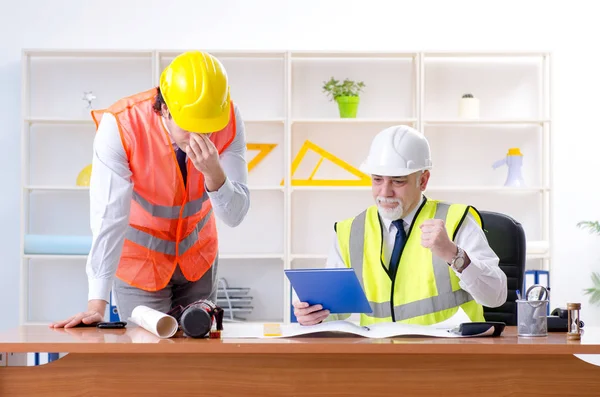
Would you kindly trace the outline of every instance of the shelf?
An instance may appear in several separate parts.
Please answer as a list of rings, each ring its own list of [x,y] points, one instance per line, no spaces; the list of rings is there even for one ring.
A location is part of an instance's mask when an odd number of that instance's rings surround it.
[[[218,58],[274,58],[281,59],[285,57],[286,51],[282,50],[275,50],[271,51],[265,50],[245,50],[239,51],[221,50],[215,49],[217,50],[208,50],[206,51]],[[157,51],[160,58],[173,58],[189,50],[183,49],[178,51],[168,50],[159,50]],[[198,49],[190,49],[194,51]]]
[[[22,256],[27,259],[37,259],[42,260],[46,259],[55,260],[80,260],[87,259],[88,255],[71,255],[49,254],[26,254]]]
[[[94,124],[93,120],[90,115],[90,119],[76,119],[54,118],[25,118],[25,122],[32,124],[67,124],[71,125],[88,124]]]
[[[327,259],[327,255],[322,255],[302,254],[298,254],[296,255],[292,255],[291,258],[293,260],[299,259],[318,260],[323,260]],[[526,256],[527,259],[548,259],[550,256],[547,254],[543,254],[527,253]]]
[[[327,259],[328,256],[327,255],[307,254],[292,254],[291,257],[292,260],[297,259],[311,259],[318,260]]]
[[[530,255],[546,255],[549,251],[549,243],[550,242],[546,241],[531,240],[526,242],[527,250],[527,254]]]
[[[233,284],[250,288],[257,295],[247,321],[290,321],[290,286],[282,269],[324,266],[328,257],[334,222],[357,213],[374,203],[369,179],[360,186],[293,186],[290,178],[292,165],[303,142],[309,140],[355,168],[365,159],[373,136],[382,129],[399,124],[418,128],[429,137],[437,166],[425,195],[449,201],[472,201],[475,208],[511,214],[524,225],[527,235],[549,241],[527,241],[526,258],[531,265],[551,270],[553,258],[551,178],[552,148],[549,54],[541,52],[424,52],[369,50],[337,51],[269,49],[215,49],[207,51],[223,60],[232,84],[232,98],[241,108],[249,142],[277,143],[277,148],[249,175],[248,188],[255,197],[241,225],[231,228],[219,221],[221,274]],[[89,186],[75,186],[75,177],[83,166],[90,163],[95,124],[81,97],[82,90],[92,90],[98,97],[94,107],[109,106],[124,93],[157,84],[163,68],[186,49],[102,49],[24,50],[21,112],[22,168],[26,171],[22,185],[21,280],[20,321],[37,325],[58,307],[76,312],[76,301],[65,300],[61,292],[86,299],[85,268],[91,241],[88,223]],[[339,118],[338,106],[322,93],[322,83],[331,76],[365,81],[366,89],[361,99],[356,118]],[[317,152],[309,151],[293,174],[297,179],[353,179],[352,173]],[[519,146],[526,156],[525,179],[533,185],[520,188],[503,187],[505,171],[493,173],[490,160],[499,160],[507,148]],[[460,119],[457,107],[461,94],[472,91],[484,104],[479,119]],[[464,149],[464,143],[474,139],[478,154],[459,158],[471,160],[457,163],[451,153]],[[60,157],[64,144],[76,157]],[[460,170],[469,170],[468,179],[455,177]],[[39,274],[27,270],[37,265]]]
[[[334,51],[292,51],[291,54],[292,60],[308,60],[312,61],[319,60],[341,60],[362,59],[372,61],[388,60],[407,59],[414,58],[419,54],[415,53],[402,53],[379,51],[364,51],[356,52]]]
[[[543,57],[548,55],[547,53],[539,52],[426,52],[422,54],[426,58],[430,57],[433,58],[477,58],[498,57],[509,58],[516,57],[514,58],[527,57]]]
[[[538,259],[542,260],[546,259],[550,259],[550,255],[548,254],[526,254],[526,259],[529,260],[533,260]]]
[[[246,124],[282,124],[286,121],[283,119],[243,119],[242,121]]]
[[[238,259],[242,260],[249,259],[279,259],[283,260],[284,257],[284,253],[278,254],[270,254],[268,253],[262,254],[220,254],[218,259]]]
[[[77,124],[94,124],[93,120],[90,115],[90,119],[70,119],[62,118],[40,117],[24,118],[25,122],[32,124]],[[286,121],[283,119],[243,119],[244,124],[282,124]]]
[[[542,192],[551,190],[549,188],[539,187],[517,187],[495,186],[443,186],[438,187],[434,186],[428,186],[425,195],[428,191],[439,192],[468,192],[495,193],[524,194]]]
[[[543,259],[548,257],[548,253],[547,242],[541,241],[527,241],[527,257],[531,259]],[[237,259],[241,260],[258,259],[279,259],[283,260],[284,256],[283,254],[257,254],[254,253],[250,254],[220,254],[219,258],[228,260]],[[30,259],[46,259],[59,260],[70,259],[74,260],[81,259],[87,259],[88,255],[84,255],[34,254],[26,254],[23,258]],[[291,260],[300,259],[314,259],[316,260],[327,259],[328,256],[324,254],[293,254],[289,256]]]
[[[492,186],[442,186],[438,187],[434,186],[429,186],[426,191],[425,194],[430,191],[435,192],[471,192],[494,193],[517,193],[521,194],[541,192],[550,190],[549,188],[537,187],[526,187],[522,188],[518,187]],[[371,191],[371,186],[293,186],[291,191]]]
[[[23,54],[30,57],[54,57],[58,58],[63,57],[88,58],[122,58],[120,57],[126,58],[137,57],[141,58],[154,56],[152,51],[136,50],[112,50],[108,51],[104,50],[93,50],[87,49],[75,50],[60,50],[60,51],[41,49],[24,49]]]
[[[293,191],[371,191],[371,186],[294,186],[290,189]]]
[[[296,119],[292,120],[293,124],[356,124],[373,124],[377,123],[390,124],[412,124],[416,123],[416,119],[380,119],[372,118],[374,119],[364,118],[334,118],[328,119],[324,118],[320,119]]]
[[[284,191],[285,187],[284,186],[276,185],[268,185],[260,186],[262,185],[259,185],[255,186],[249,186],[250,191]]]
[[[43,191],[89,191],[89,186],[79,186],[57,185],[53,186],[49,185],[27,185],[24,189],[34,191],[34,190]],[[253,191],[283,191],[285,186],[275,185],[259,185],[257,186],[249,186],[249,189]]]
[[[249,259],[279,259],[283,260],[284,254],[256,254],[222,254],[218,257],[221,259],[238,259],[242,260]],[[26,254],[22,256],[27,259],[38,259],[63,260],[67,259],[76,260],[87,259],[88,255],[71,255],[49,254]]]
[[[53,186],[51,185],[27,185],[24,189],[34,191],[34,190],[43,191],[89,191],[89,186],[80,186],[58,185]]]
[[[425,126],[432,125],[430,126],[437,125],[533,125],[541,125],[550,121],[548,120],[529,120],[525,119],[517,120],[518,119],[508,120],[461,120],[458,119],[454,120],[434,120],[424,121]]]

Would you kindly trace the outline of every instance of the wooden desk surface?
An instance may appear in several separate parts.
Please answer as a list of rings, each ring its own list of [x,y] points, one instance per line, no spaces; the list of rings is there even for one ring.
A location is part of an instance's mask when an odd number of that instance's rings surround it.
[[[545,337],[517,337],[516,327],[507,327],[501,337],[463,338],[435,338],[407,337],[384,339],[371,339],[351,336],[347,337],[326,337],[310,336],[281,339],[233,339],[215,340],[186,338],[179,335],[169,339],[161,339],[136,326],[129,326],[123,330],[104,330],[93,328],[51,329],[46,326],[25,326],[0,334],[0,351],[9,352],[54,352],[77,353],[163,353],[184,354],[189,353],[202,354],[209,353],[232,354],[422,354],[476,354],[513,355],[517,354],[544,355],[600,354],[600,329],[587,328],[579,341],[567,341],[565,333],[550,333]]]
[[[370,397],[406,395],[424,396],[435,395],[469,397],[508,395],[555,395],[600,396],[600,368],[582,359],[600,353],[600,329],[588,328],[580,341],[568,342],[564,333],[554,333],[538,338],[518,338],[514,327],[508,327],[501,338],[433,338],[407,337],[391,339],[370,339],[352,336],[343,338],[315,336],[285,339],[237,339],[213,340],[178,337],[162,340],[138,327],[129,327],[125,330],[71,329],[50,329],[45,326],[28,326],[0,334],[0,352],[58,352],[71,354],[49,364],[36,367],[0,367],[0,395],[15,396],[152,395],[189,395],[208,394],[218,397],[275,397],[343,395],[350,397]]]

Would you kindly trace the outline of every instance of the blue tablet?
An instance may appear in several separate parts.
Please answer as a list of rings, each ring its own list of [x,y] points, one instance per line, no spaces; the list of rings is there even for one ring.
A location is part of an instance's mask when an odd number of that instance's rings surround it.
[[[309,303],[311,305],[320,304],[331,313],[372,313],[372,310],[353,268],[335,268],[333,269],[289,269],[284,271],[300,301]]]

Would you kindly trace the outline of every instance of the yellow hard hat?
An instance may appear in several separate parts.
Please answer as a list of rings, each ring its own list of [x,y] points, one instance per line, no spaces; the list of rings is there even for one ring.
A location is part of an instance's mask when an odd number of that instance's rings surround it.
[[[224,67],[215,57],[207,53],[198,51],[190,51],[178,55],[163,71],[160,78],[160,90],[171,115],[178,126],[186,131],[198,133],[211,133],[221,130],[229,123],[230,115],[230,91],[228,83],[228,77]]]
[[[79,186],[89,186],[90,184],[91,175],[92,169],[92,164],[89,164],[80,171],[76,180],[76,185]]]

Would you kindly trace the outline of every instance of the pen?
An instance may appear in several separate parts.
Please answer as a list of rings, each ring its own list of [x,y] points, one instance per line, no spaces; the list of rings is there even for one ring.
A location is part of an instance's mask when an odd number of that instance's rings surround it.
[[[521,300],[521,297],[520,290],[517,289],[516,291],[517,299],[520,300]]]

